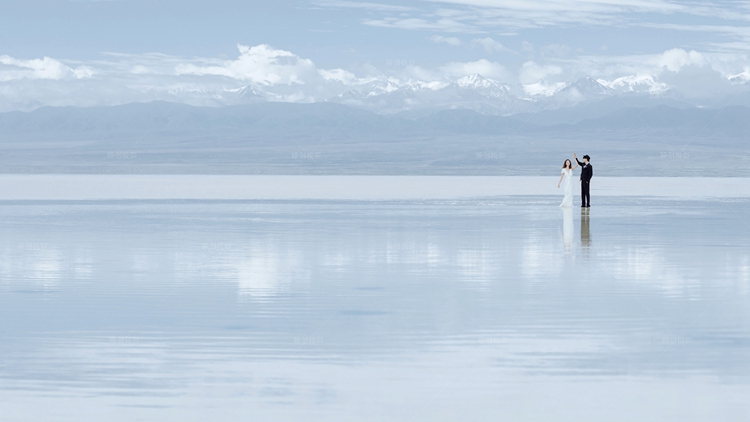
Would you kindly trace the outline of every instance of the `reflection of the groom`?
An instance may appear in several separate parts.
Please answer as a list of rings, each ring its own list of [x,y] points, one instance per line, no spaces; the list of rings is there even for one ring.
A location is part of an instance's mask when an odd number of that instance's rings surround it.
[[[581,208],[581,244],[583,248],[587,248],[590,246],[591,242],[589,218],[589,208]]]

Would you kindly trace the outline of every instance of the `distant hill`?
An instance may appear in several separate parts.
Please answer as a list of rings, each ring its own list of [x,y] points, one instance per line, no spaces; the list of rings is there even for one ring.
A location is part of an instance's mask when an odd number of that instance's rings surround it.
[[[548,126],[564,124],[573,124],[585,120],[600,118],[619,111],[640,108],[651,108],[663,105],[679,109],[695,109],[695,106],[684,101],[668,98],[651,98],[640,95],[619,95],[621,96],[603,98],[597,101],[582,103],[568,107],[549,110],[543,110],[533,113],[519,113],[508,117],[535,125]]]
[[[719,109],[698,109],[694,108],[682,109],[662,105],[657,107],[621,109],[600,118],[581,121],[565,129],[573,132],[590,133],[594,132],[605,133],[614,133],[628,131],[668,133],[679,136],[700,137],[737,138],[746,139],[750,134],[750,108],[743,106],[732,106]]]
[[[573,151],[584,151],[596,156],[599,169],[623,171],[650,156],[655,167],[664,166],[666,174],[750,173],[750,107],[735,106],[704,110],[673,101],[654,107],[637,107],[637,100],[621,108],[622,100],[609,98],[598,103],[578,106],[537,115],[497,116],[464,109],[441,110],[427,115],[409,119],[398,115],[382,115],[350,106],[331,103],[296,104],[288,103],[262,103],[221,107],[196,107],[167,102],[137,103],[111,107],[75,108],[41,108],[33,111],[0,113],[0,169],[5,172],[87,172],[189,173],[380,174],[535,174],[555,166]],[[696,158],[689,165],[674,159]],[[721,160],[726,166],[718,168],[709,163]]]
[[[423,135],[438,136],[445,134],[530,134],[551,132],[575,136],[588,133],[627,131],[673,130],[676,135],[687,131],[697,136],[701,130],[706,134],[740,137],[750,133],[750,107],[732,106],[719,109],[701,109],[671,100],[654,107],[638,107],[639,101],[625,102],[619,99],[606,99],[599,103],[534,114],[507,116],[488,115],[465,109],[444,110],[414,119],[407,119],[397,115],[385,116],[357,108],[331,103],[298,104],[288,103],[267,103],[220,107],[196,107],[167,102],[135,103],[120,106],[84,108],[63,107],[59,108],[45,107],[29,112],[0,112],[0,134],[6,142],[16,139],[34,139],[42,137],[48,140],[93,137],[129,138],[135,136],[166,141],[169,137],[190,138],[229,136],[268,137],[272,139],[287,136],[302,138],[323,136],[346,137],[355,142],[358,138],[376,136],[394,136],[400,138]]]
[[[148,103],[134,103],[120,106],[83,108],[65,107],[57,108],[45,107],[29,112],[14,112],[0,113],[0,133],[4,136],[49,136],[65,138],[87,135],[97,136],[104,135],[115,137],[134,136],[161,137],[167,135],[175,135],[192,137],[209,134],[251,134],[259,131],[280,134],[308,134],[333,130],[346,131],[397,131],[403,119],[380,116],[368,111],[332,103],[301,104],[287,103],[266,103],[220,107],[195,107],[176,103],[152,102]]]

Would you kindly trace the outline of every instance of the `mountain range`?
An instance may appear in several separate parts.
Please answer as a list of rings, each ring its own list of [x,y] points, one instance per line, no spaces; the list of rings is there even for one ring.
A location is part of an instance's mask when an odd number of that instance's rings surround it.
[[[750,152],[747,136],[750,131],[750,107],[697,108],[687,103],[662,98],[656,107],[643,97],[622,98],[609,96],[608,90],[602,90],[598,101],[534,113],[522,113],[506,116],[485,114],[469,109],[446,109],[415,117],[401,114],[382,114],[331,102],[306,104],[262,102],[224,107],[198,107],[168,102],[134,103],[118,106],[82,108],[70,107],[42,107],[32,112],[0,112],[0,167],[7,173],[144,173],[325,174],[545,174],[573,151],[587,152],[596,158],[600,174],[621,175],[642,171],[644,165],[662,175],[748,175]],[[569,99],[594,85],[588,80],[565,91]],[[488,84],[487,89],[502,97],[503,89]]]
[[[497,135],[520,134],[529,135],[553,133],[559,136],[583,136],[604,131],[611,137],[617,137],[624,131],[648,132],[658,130],[679,134],[686,131],[698,135],[698,130],[719,134],[724,137],[745,137],[750,131],[750,107],[735,105],[714,109],[694,107],[687,103],[668,99],[654,100],[656,105],[640,97],[626,99],[607,97],[607,91],[601,91],[602,100],[534,113],[522,113],[505,116],[485,114],[469,109],[438,110],[420,117],[408,118],[401,114],[384,115],[341,104],[329,103],[296,104],[292,103],[260,103],[221,107],[199,107],[167,102],[135,103],[118,106],[82,108],[72,107],[43,107],[31,112],[0,112],[0,133],[4,142],[46,139],[51,140],[90,138],[122,139],[136,137],[164,141],[185,139],[235,137],[248,139],[317,138],[337,138],[353,142],[373,136],[403,139],[450,134],[492,134]],[[589,80],[576,86],[567,87],[559,92],[569,98],[580,95],[581,88],[593,88],[595,81]]]
[[[520,85],[509,85],[477,74],[473,74],[450,81],[399,80],[394,78],[360,80],[342,88],[340,93],[317,102],[329,102],[347,105],[385,115],[398,114],[408,118],[416,118],[426,116],[437,111],[451,109],[465,109],[492,115],[510,115],[553,110],[595,103],[605,99],[616,98],[626,102],[634,102],[641,106],[683,103],[687,106],[719,107],[727,104],[727,97],[750,93],[750,77],[744,74],[728,79],[714,75],[722,89],[712,93],[712,97],[692,97],[668,84],[649,75],[635,75],[620,77],[610,81],[584,76],[570,83],[539,81],[535,83]],[[247,86],[236,89],[225,89],[215,92],[188,92],[180,90],[171,93],[175,101],[195,105],[208,105],[217,106],[286,101],[276,94],[264,91],[264,86]],[[750,105],[747,100],[741,104]]]

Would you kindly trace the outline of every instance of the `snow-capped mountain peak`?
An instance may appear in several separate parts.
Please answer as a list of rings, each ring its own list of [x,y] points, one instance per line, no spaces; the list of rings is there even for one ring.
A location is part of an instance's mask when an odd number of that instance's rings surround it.
[[[585,76],[570,84],[566,85],[562,88],[558,89],[561,85],[553,85],[545,87],[541,82],[538,87],[523,87],[527,93],[536,88],[541,89],[542,94],[548,93],[545,95],[540,95],[530,98],[534,101],[538,101],[542,99],[546,96],[557,107],[574,105],[583,102],[600,100],[615,93],[615,91],[603,85],[589,76]],[[552,95],[547,94],[552,91]],[[542,88],[548,89],[544,91]]]
[[[409,80],[399,88],[412,91],[429,90],[439,90],[446,87],[448,83],[436,81],[428,82],[417,80]]]
[[[746,68],[743,72],[736,75],[731,76],[728,78],[731,83],[738,84],[747,84],[750,80],[750,68]]]
[[[584,76],[573,83],[565,87],[562,91],[567,91],[571,93],[576,93],[582,96],[602,96],[612,94],[611,89],[603,85],[596,80],[589,76]]]
[[[658,95],[666,92],[670,87],[666,84],[655,81],[651,75],[630,75],[628,76],[620,77],[610,82],[599,80],[601,84],[619,92],[627,92],[648,93],[652,95]]]
[[[492,98],[507,96],[512,86],[501,83],[492,79],[486,78],[479,74],[471,74],[455,81],[454,84],[459,87],[465,89],[474,90],[485,96]]]
[[[456,84],[464,88],[489,87],[500,84],[494,80],[488,79],[477,73],[476,73],[461,78],[455,81]]]
[[[547,82],[541,80],[537,82],[532,84],[526,84],[522,85],[523,91],[528,95],[532,97],[548,97],[553,95],[565,88],[567,84],[563,82]]]
[[[236,89],[227,89],[226,91],[231,93],[235,95],[239,98],[244,98],[248,99],[253,98],[253,99],[260,98],[265,98],[264,94],[251,86],[246,86]]]
[[[398,90],[401,86],[397,81],[389,78],[388,79],[372,81],[363,84],[354,89],[338,95],[338,98],[342,100],[353,100],[358,101],[389,94]]]

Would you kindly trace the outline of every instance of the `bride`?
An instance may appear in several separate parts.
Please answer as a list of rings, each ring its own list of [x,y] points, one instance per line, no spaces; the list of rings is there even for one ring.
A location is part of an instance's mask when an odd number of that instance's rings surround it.
[[[561,185],[563,186],[564,198],[560,206],[565,208],[572,207],[573,203],[573,185],[572,178],[573,170],[579,166],[572,167],[571,159],[566,159],[564,163],[562,168],[560,181],[558,183],[558,189]]]

